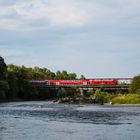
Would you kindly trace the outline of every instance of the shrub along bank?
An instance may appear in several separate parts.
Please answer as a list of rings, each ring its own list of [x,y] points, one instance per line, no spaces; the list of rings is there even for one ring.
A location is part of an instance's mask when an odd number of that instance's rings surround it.
[[[129,94],[131,93],[127,94],[111,94],[100,91],[102,90],[97,90],[95,93],[95,94],[90,95],[90,99],[91,98],[95,100],[95,103],[99,103],[102,104],[106,103],[111,104],[140,104],[140,94]]]
[[[68,96],[68,92],[66,90],[65,93],[67,93],[67,96],[65,96],[66,94],[58,98],[57,98],[56,102],[57,101],[60,103],[72,103],[89,104],[140,104],[140,94],[113,94],[107,93],[103,91],[100,89],[96,90],[95,92],[90,90],[88,93],[82,96],[81,95],[77,93],[72,95],[73,96]],[[61,94],[61,91],[60,92]]]

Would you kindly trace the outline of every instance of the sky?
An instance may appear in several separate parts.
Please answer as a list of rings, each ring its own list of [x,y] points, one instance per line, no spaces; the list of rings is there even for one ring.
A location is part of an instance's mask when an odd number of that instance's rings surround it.
[[[52,71],[56,72],[58,70],[66,70],[69,72],[75,72],[79,77],[82,73],[86,78],[105,78],[132,77],[135,75],[140,74],[140,0],[64,0],[0,0],[0,56],[2,56],[7,64],[24,65],[30,67],[38,66],[41,67],[46,67]]]

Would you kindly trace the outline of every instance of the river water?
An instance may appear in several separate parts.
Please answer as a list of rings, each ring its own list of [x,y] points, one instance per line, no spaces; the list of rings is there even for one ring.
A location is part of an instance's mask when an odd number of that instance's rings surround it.
[[[49,102],[44,102],[37,101],[33,102],[27,102],[5,103],[0,103],[0,140],[140,140],[140,107],[113,106],[88,105],[80,105],[64,104],[60,104]]]

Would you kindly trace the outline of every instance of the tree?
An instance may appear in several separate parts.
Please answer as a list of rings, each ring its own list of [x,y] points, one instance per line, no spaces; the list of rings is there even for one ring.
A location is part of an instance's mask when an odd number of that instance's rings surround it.
[[[95,97],[95,102],[100,104],[104,104],[106,101],[106,94],[102,91],[100,90],[102,89],[97,89],[95,92],[94,99]]]
[[[66,97],[67,94],[66,89],[62,88],[63,89],[59,89],[57,93],[57,97],[60,98]]]
[[[82,80],[87,79],[83,76],[85,75],[81,75],[80,79]]]
[[[20,69],[22,69],[18,66],[11,64],[9,64],[7,68],[8,71],[11,72],[19,72]]]
[[[32,86],[30,82],[29,81],[30,79],[34,79],[34,73],[35,73],[33,69],[32,68],[28,68],[24,66],[20,67],[15,65],[8,65],[7,74],[7,80],[9,84],[10,89],[9,90],[7,94],[7,98],[10,99],[20,98],[25,99],[30,99],[35,97],[37,92]],[[40,68],[36,67],[35,70],[39,73],[38,75],[39,80],[41,76],[41,74],[39,72]]]
[[[95,93],[96,92],[92,89],[88,89],[87,93],[85,95],[88,97],[93,96]]]
[[[6,73],[7,67],[5,63],[3,58],[0,56],[0,80],[5,80],[6,78]]]
[[[140,93],[140,75],[138,75],[133,78],[129,88],[129,91],[132,93]]]
[[[65,71],[60,72],[62,71],[58,71],[57,70],[55,79],[62,80],[70,79],[69,78],[69,73],[68,75],[67,71],[63,70]]]
[[[63,70],[65,71],[62,71],[61,75],[62,73],[62,79],[66,80],[67,78],[68,80],[69,76],[67,72],[68,71]]]
[[[7,98],[6,93],[8,92],[9,88],[8,82],[5,80],[0,80],[0,99],[6,99]]]
[[[69,79],[71,80],[75,80],[77,77],[76,73],[69,73]]]
[[[8,91],[9,87],[9,86],[6,80],[6,75],[7,67],[5,63],[3,58],[1,56],[0,59],[0,99],[6,99],[6,92]]]
[[[9,85],[9,90],[7,94],[7,98],[9,99],[13,99],[17,98],[17,95],[19,91],[18,83],[18,79],[15,72],[9,71],[7,73],[7,81]]]

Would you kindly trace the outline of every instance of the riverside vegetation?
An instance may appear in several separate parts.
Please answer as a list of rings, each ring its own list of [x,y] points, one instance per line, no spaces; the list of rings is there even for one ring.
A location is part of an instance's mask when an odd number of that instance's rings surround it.
[[[24,66],[17,66],[12,64],[8,65],[5,64],[4,60],[1,56],[0,59],[0,101],[4,101],[29,100],[52,100],[57,101],[61,103],[97,103],[102,104],[106,103],[115,104],[140,104],[140,75],[135,76],[133,79],[129,89],[129,94],[125,94],[121,93],[122,94],[114,93],[110,93],[112,94],[106,93],[103,89],[99,89],[95,91],[89,89],[85,95],[81,95],[79,89],[72,88],[66,89],[53,90],[49,89],[37,89],[33,88],[29,80],[36,79],[42,80],[47,79],[68,79],[72,80],[77,79],[77,75],[74,73],[69,73],[66,71],[58,71],[55,73],[46,68],[42,68],[36,67],[32,68],[28,68]],[[81,79],[85,79],[86,78],[82,75],[81,74]]]

